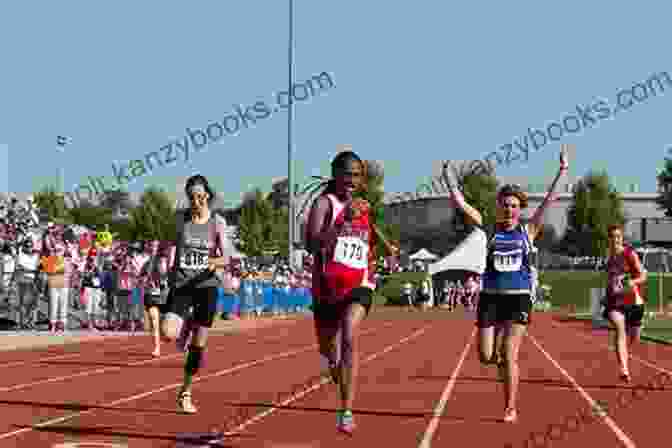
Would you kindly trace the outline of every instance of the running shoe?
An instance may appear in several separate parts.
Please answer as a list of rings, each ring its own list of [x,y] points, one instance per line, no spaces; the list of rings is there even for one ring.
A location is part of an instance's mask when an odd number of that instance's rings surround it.
[[[192,397],[190,392],[182,391],[178,396],[178,406],[180,410],[184,413],[189,414],[193,414],[197,413],[197,408],[193,405],[192,401]]]
[[[625,382],[628,383],[632,382],[631,381],[631,377],[628,371],[622,369],[620,375],[620,379]]]
[[[339,411],[337,418],[337,429],[341,432],[350,435],[354,432],[355,426],[354,422],[354,418],[351,411]]]
[[[517,409],[507,408],[504,415],[503,421],[507,423],[515,423],[517,420]]]

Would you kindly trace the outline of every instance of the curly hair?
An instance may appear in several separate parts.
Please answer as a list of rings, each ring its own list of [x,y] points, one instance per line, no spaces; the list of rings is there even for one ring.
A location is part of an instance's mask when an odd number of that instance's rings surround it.
[[[519,200],[521,209],[524,209],[528,207],[529,199],[527,193],[525,193],[519,185],[515,184],[507,184],[500,188],[497,194],[497,201],[500,202],[503,198],[511,196],[515,197]]]

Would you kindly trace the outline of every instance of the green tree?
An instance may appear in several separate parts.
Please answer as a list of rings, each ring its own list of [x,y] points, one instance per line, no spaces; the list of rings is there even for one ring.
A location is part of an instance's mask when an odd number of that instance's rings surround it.
[[[274,210],[274,214],[272,226],[272,239],[280,257],[288,257],[289,253],[289,212],[287,207],[282,207]]]
[[[605,256],[607,249],[607,227],[611,224],[618,223],[622,224],[625,220],[625,215],[622,197],[611,183],[609,177],[606,172],[591,171],[578,182],[575,187],[572,202],[567,212],[568,226],[563,242],[563,246],[571,255],[584,256]]]
[[[659,209],[664,211],[666,217],[672,217],[672,159],[666,157],[664,169],[660,171],[657,177],[657,183],[658,183],[660,192],[656,200]]]
[[[101,205],[112,210],[113,219],[118,219],[120,218],[124,219],[124,212],[130,211],[134,205],[131,200],[130,193],[123,190],[109,190],[104,192]]]
[[[366,189],[357,192],[353,197],[364,199],[369,203],[370,209],[370,213],[376,225],[389,242],[399,242],[400,238],[400,226],[385,222],[384,211],[384,171],[382,165],[376,161],[367,161],[368,171]],[[377,256],[381,256],[387,253],[382,241],[377,240],[376,251]]]
[[[70,219],[72,223],[84,226],[91,228],[102,229],[105,224],[110,224],[112,221],[112,210],[104,207],[96,206],[88,202],[82,202],[76,207],[69,210]]]
[[[241,205],[241,214],[236,237],[238,244],[238,250],[248,256],[262,256],[264,249],[264,238],[263,205],[259,206],[258,202],[263,200],[263,193],[258,189],[253,192],[246,194]]]
[[[468,161],[460,164],[454,163],[455,176],[466,201],[480,212],[483,218],[483,226],[493,226],[496,221],[496,196],[498,187],[498,183],[493,165],[487,165],[479,161]],[[458,233],[467,233],[470,227],[466,225],[464,213],[457,208],[454,218],[454,225]]]
[[[34,195],[34,202],[39,210],[46,215],[48,220],[60,224],[67,224],[71,222],[71,218],[67,208],[66,203],[62,194],[58,192],[54,186],[47,186]]]
[[[156,187],[148,187],[141,197],[139,206],[131,209],[130,214],[130,223],[131,235],[133,240],[175,240],[176,236],[176,212],[174,208],[174,203],[164,190]]]

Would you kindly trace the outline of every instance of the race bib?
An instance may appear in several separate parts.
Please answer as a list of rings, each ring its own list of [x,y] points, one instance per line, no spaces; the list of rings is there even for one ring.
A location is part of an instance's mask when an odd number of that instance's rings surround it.
[[[208,260],[209,260],[207,251],[199,251],[191,250],[186,252],[182,254],[181,253],[180,266],[182,269],[195,270],[202,270],[208,268]]]
[[[149,295],[152,296],[160,296],[161,294],[160,288],[151,288],[149,291]]]
[[[336,246],[334,254],[334,261],[354,269],[363,270],[368,267],[368,244],[360,239],[352,237],[339,237]]]
[[[506,251],[496,251],[493,253],[494,263],[494,267],[497,271],[502,272],[515,272],[520,270],[522,265],[522,258],[523,260],[522,250]]]
[[[94,288],[98,288],[101,286],[101,282],[99,278],[96,276],[92,278],[92,284]]]

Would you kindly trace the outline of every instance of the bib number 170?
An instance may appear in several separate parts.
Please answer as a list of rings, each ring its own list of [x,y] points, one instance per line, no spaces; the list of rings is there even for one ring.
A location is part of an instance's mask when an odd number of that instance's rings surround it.
[[[334,261],[356,269],[366,269],[368,262],[368,247],[361,239],[340,237],[338,240],[334,256]]]

